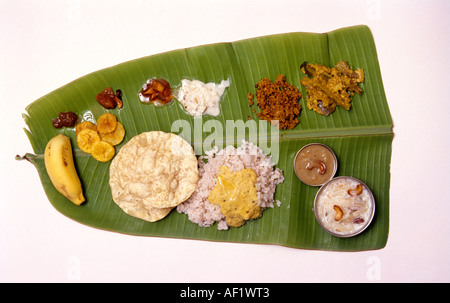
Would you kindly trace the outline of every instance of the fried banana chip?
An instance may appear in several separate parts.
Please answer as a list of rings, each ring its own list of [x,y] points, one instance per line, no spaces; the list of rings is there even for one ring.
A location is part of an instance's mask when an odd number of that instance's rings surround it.
[[[106,113],[102,115],[97,119],[97,131],[101,134],[108,134],[114,132],[117,126],[117,117],[110,113]]]
[[[76,136],[78,136],[79,132],[84,129],[91,129],[97,131],[97,126],[93,123],[89,121],[83,121],[85,122],[78,123],[75,130],[76,132]]]
[[[115,153],[115,148],[110,144],[104,141],[98,141],[92,146],[91,150],[91,154],[93,158],[97,160],[102,162],[106,162],[110,160],[114,157]]]
[[[99,134],[95,130],[89,129],[82,129],[76,137],[78,146],[82,151],[87,153],[91,153],[92,147],[97,143],[101,141]]]
[[[121,143],[125,135],[125,130],[122,124],[123,123],[117,122],[117,126],[115,130],[111,133],[105,134],[99,133],[101,140],[109,143],[114,146],[115,146]]]

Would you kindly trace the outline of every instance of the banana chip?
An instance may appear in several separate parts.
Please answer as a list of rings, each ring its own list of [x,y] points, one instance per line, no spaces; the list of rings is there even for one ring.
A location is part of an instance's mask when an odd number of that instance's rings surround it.
[[[92,146],[91,150],[91,154],[93,158],[97,160],[102,162],[106,162],[110,160],[114,157],[115,153],[115,148],[110,144],[104,141],[98,141]]]
[[[121,143],[125,135],[125,130],[123,126],[120,122],[117,122],[117,126],[114,132],[106,134],[99,133],[101,140],[109,143],[114,146],[115,146]]]
[[[102,115],[97,119],[97,131],[101,134],[108,134],[114,132],[117,126],[117,117],[110,113],[106,113]]]
[[[102,162],[106,162],[112,159],[115,155],[115,146],[119,144],[123,141],[125,134],[125,130],[122,123],[118,122],[116,116],[110,113],[106,113],[97,118],[97,125],[91,122],[87,121],[82,122],[76,125],[75,132],[76,130],[76,136],[78,147],[83,151],[92,155],[93,158]]]
[[[80,133],[76,136],[77,138],[77,143],[79,148],[83,151],[87,153],[91,153],[92,148],[94,144],[101,141],[101,139],[97,131],[90,129],[84,129],[79,132]]]
[[[91,129],[97,131],[97,126],[93,123],[89,121],[83,121],[85,122],[78,123],[76,126],[76,136],[78,136],[79,132],[84,129]]]

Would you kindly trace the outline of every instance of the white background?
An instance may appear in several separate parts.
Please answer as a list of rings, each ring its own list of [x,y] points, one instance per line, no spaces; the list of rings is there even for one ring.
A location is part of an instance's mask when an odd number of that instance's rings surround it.
[[[230,1],[196,0],[122,1],[74,0],[44,1],[0,0],[0,278],[0,282],[450,282],[449,233],[450,195],[449,188],[450,108],[448,88],[449,60],[450,1],[346,0],[335,1],[237,0]],[[304,250],[270,245],[239,244],[129,236],[90,228],[69,219],[55,210],[47,199],[35,168],[28,161],[14,161],[15,155],[33,151],[23,130],[25,123],[21,116],[28,104],[51,91],[91,72],[133,59],[176,49],[218,42],[227,42],[264,35],[298,31],[319,33],[357,24],[367,24],[372,31],[376,44],[384,86],[394,123],[394,136],[391,168],[390,231],[387,246],[381,250],[351,253]]]

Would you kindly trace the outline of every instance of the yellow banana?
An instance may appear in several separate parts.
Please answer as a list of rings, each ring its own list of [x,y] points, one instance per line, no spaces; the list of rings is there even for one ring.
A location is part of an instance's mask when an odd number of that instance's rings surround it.
[[[85,201],[80,180],[74,165],[72,149],[71,143],[69,137],[59,134],[51,139],[47,144],[44,157],[45,165],[48,174],[55,188],[63,195],[75,204],[79,205]]]

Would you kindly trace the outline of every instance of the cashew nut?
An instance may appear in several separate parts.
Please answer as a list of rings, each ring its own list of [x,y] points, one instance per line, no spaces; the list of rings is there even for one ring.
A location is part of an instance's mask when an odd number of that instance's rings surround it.
[[[341,208],[337,205],[334,205],[333,208],[336,212],[335,218],[334,216],[335,221],[337,221],[341,220],[343,216],[343,212]]]
[[[363,188],[362,184],[358,184],[354,189],[350,189],[348,190],[348,194],[351,196],[356,196],[361,194],[363,190]]]
[[[323,162],[319,160],[315,160],[308,163],[306,167],[308,170],[312,170],[314,168],[318,168],[318,173],[322,175],[326,173],[327,168],[324,162]]]

